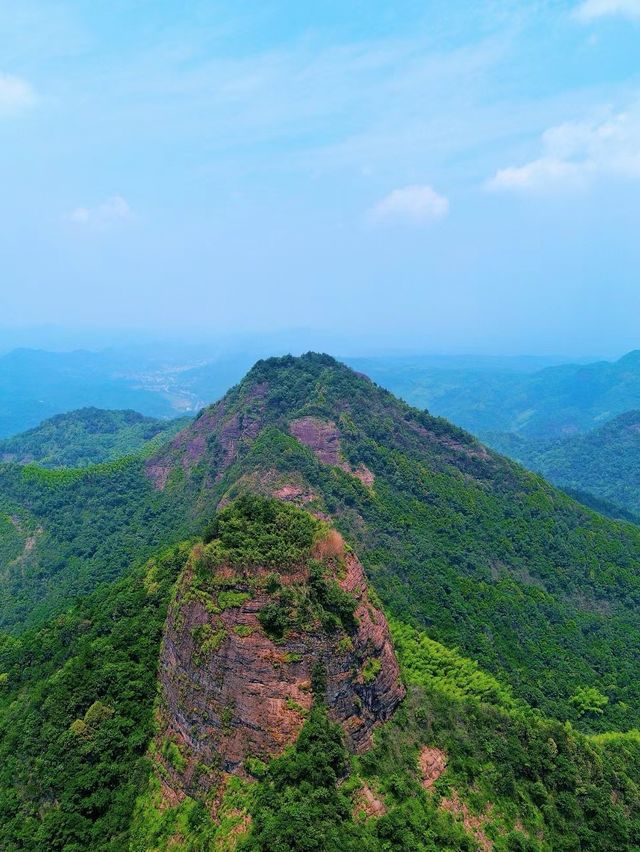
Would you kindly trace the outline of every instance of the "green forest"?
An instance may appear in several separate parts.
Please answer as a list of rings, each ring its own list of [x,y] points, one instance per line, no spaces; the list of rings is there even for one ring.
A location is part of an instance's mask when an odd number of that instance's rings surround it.
[[[441,419],[417,411],[325,355],[262,361],[220,403],[205,411],[172,442],[143,454],[85,468],[54,471],[11,463],[0,464],[0,569],[7,592],[1,604],[0,673],[0,848],[47,850],[176,848],[250,850],[409,849],[583,850],[640,846],[640,717],[637,670],[640,647],[640,529],[592,511]],[[270,763],[255,762],[229,784],[213,818],[206,798],[190,797],[159,815],[149,759],[157,697],[157,668],[167,610],[193,545],[202,542],[229,565],[296,563],[315,537],[319,524],[333,523],[366,568],[372,598],[387,614],[407,696],[393,716],[377,729],[371,750],[353,755],[318,694],[296,742]],[[353,604],[319,574],[311,581],[310,616],[352,627]],[[278,591],[260,629],[277,640],[301,628],[294,598]],[[338,447],[330,464],[292,435],[292,422],[337,429]],[[427,787],[421,763],[424,748],[442,757],[441,773]],[[284,494],[303,508],[256,498]],[[228,590],[222,607],[240,606],[244,600]],[[156,470],[168,471],[161,487],[153,477]]]
[[[132,410],[115,411],[92,408],[84,408],[50,418],[31,430],[0,440],[0,460],[24,463],[36,463],[43,468],[78,468],[115,460],[125,456],[138,453],[144,449],[151,451],[162,444],[187,424],[188,418],[164,420],[144,416]]]

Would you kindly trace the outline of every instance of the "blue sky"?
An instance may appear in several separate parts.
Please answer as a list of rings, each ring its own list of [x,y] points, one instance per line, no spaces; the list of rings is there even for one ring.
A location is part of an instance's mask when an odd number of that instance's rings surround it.
[[[302,327],[434,352],[617,354],[640,344],[640,0],[473,0],[368,0],[189,2],[174,0],[0,1],[0,326],[52,324],[71,326],[172,328],[228,334]]]

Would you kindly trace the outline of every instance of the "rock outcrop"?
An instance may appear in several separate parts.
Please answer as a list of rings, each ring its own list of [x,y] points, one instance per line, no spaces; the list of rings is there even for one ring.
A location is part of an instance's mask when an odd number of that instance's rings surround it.
[[[307,416],[292,421],[289,426],[290,433],[300,442],[311,449],[319,460],[325,464],[339,467],[347,473],[357,477],[366,487],[371,487],[375,479],[374,474],[362,463],[356,468],[352,468],[342,455],[340,443],[340,431],[334,422],[317,417]]]
[[[313,687],[319,677],[321,694],[331,718],[343,725],[347,744],[357,753],[369,748],[375,726],[389,718],[404,695],[385,617],[369,600],[362,566],[354,554],[346,551],[339,534],[332,529],[316,544],[309,559],[276,571],[271,567],[257,565],[241,568],[215,563],[211,546],[196,545],[180,580],[173,605],[168,614],[160,666],[161,696],[156,754],[168,802],[186,795],[215,797],[229,774],[248,775],[252,758],[267,761],[295,741],[314,700]],[[303,626],[285,630],[280,638],[267,635],[264,608],[274,607],[274,589],[299,609],[308,598],[312,572],[323,565],[323,583],[333,583],[353,606],[351,629],[316,614]]]

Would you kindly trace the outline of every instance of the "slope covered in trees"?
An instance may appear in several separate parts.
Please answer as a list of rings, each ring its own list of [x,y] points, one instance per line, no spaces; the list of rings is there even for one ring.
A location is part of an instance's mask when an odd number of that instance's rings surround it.
[[[273,761],[248,760],[243,774],[229,779],[221,799],[206,798],[196,784],[192,794],[161,807],[163,778],[150,771],[157,728],[154,719],[156,676],[164,620],[178,576],[188,562],[192,541],[169,548],[40,628],[0,642],[0,847],[30,850],[207,850],[330,850],[384,852],[391,850],[571,850],[634,849],[640,841],[640,737],[621,734],[588,737],[561,721],[546,719],[513,696],[511,690],[471,661],[400,620],[393,621],[392,632],[408,694],[400,708],[377,732],[373,747],[355,756],[348,748],[344,730],[331,719],[320,678],[314,681],[312,706],[296,742]],[[242,502],[231,505],[209,533],[245,570],[266,559],[292,570],[318,522],[290,512],[273,512],[266,501],[264,515],[275,519],[264,532],[253,523],[260,505],[248,512]],[[162,746],[166,762],[182,770],[183,755],[174,742]],[[216,674],[202,661],[194,662],[204,683]]]
[[[593,496],[630,513],[636,520],[640,515],[640,411],[634,410],[620,415],[598,428],[584,434],[578,434],[559,439],[526,439],[519,435],[496,433],[486,436],[491,446],[515,459],[531,469],[539,472],[556,485],[569,490]]]
[[[94,408],[85,408],[57,415],[29,431],[0,440],[0,462],[35,463],[44,468],[82,467],[114,460],[124,456],[137,453],[144,449],[150,451],[172,436],[187,424],[187,418],[175,420],[162,420],[144,416],[132,410],[105,410]]]
[[[590,730],[624,729],[640,724],[636,663],[640,650],[640,573],[640,531],[631,525],[614,523],[580,506],[536,476],[492,453],[460,429],[405,404],[327,356],[312,355],[259,362],[241,383],[148,461],[132,460],[71,474],[5,465],[0,468],[0,486],[9,519],[21,511],[20,522],[32,544],[2,565],[9,593],[2,602],[3,623],[17,631],[26,618],[32,622],[60,609],[69,594],[85,593],[147,558],[155,547],[201,531],[219,504],[248,489],[290,499],[333,518],[346,539],[356,547],[369,577],[390,614],[427,630],[434,640],[457,648],[508,683],[518,697],[550,714]],[[601,714],[582,714],[578,697],[592,688],[605,698]]]

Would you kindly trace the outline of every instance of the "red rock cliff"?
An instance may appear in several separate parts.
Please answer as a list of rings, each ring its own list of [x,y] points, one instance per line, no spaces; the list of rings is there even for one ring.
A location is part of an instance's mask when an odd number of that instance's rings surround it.
[[[180,580],[174,602],[168,616],[161,660],[161,692],[157,754],[166,794],[170,801],[219,789],[227,773],[245,774],[245,761],[251,757],[266,760],[278,754],[296,739],[313,699],[311,685],[314,668],[319,664],[327,675],[324,697],[331,717],[343,725],[348,743],[355,752],[368,749],[375,726],[389,718],[404,695],[385,617],[369,600],[362,567],[354,554],[344,554],[339,534],[332,532],[316,551],[314,564],[323,559],[342,590],[352,596],[355,604],[353,629],[327,629],[318,624],[286,633],[278,642],[270,638],[262,627],[258,614],[273,600],[268,588],[274,573],[258,566],[239,571],[220,564],[212,569],[211,583],[205,591],[200,580],[208,549],[196,546]],[[297,593],[309,582],[309,564],[302,564],[280,574],[279,583]]]

